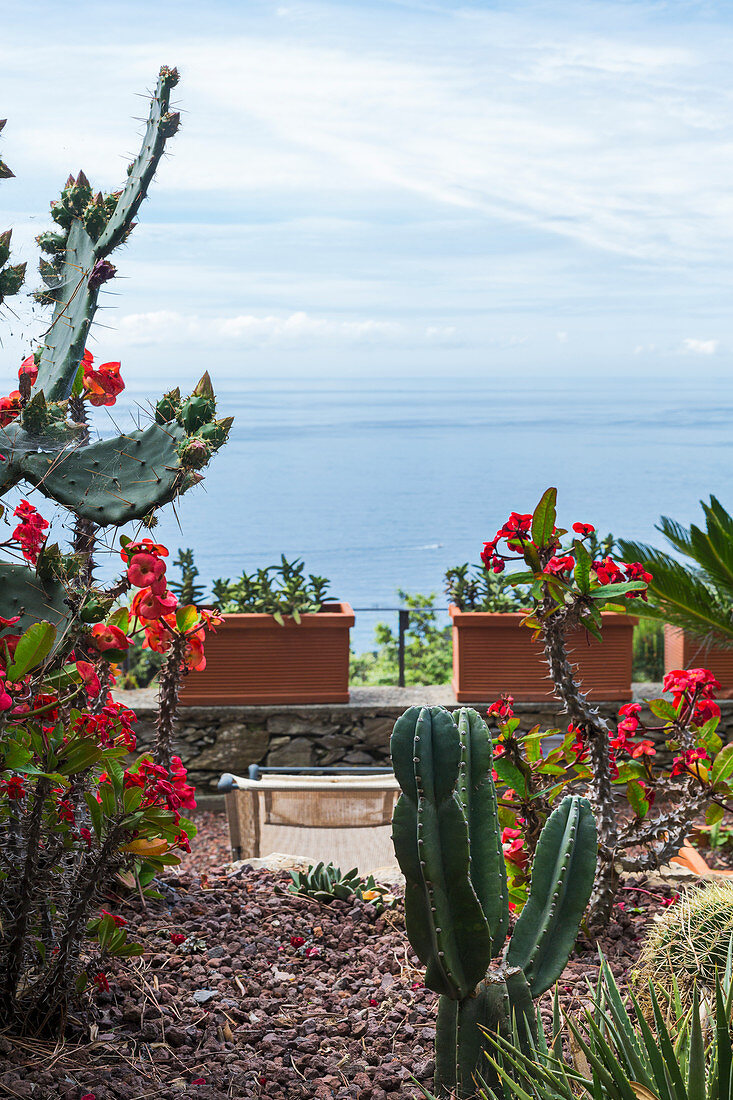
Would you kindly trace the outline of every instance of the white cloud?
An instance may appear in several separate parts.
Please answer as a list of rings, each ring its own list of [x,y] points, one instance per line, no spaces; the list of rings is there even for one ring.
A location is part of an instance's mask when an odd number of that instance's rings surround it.
[[[120,343],[132,345],[193,342],[197,343],[218,340],[235,343],[240,347],[259,347],[274,344],[286,344],[291,345],[395,343],[405,339],[406,333],[404,327],[398,323],[371,319],[355,320],[339,320],[313,317],[301,310],[285,316],[240,314],[228,317],[202,317],[170,311],[155,311],[127,315],[120,319],[116,335]]]
[[[557,341],[561,343],[566,343],[568,338],[568,333],[565,331],[558,331],[556,334]]]
[[[683,351],[687,353],[703,355],[711,355],[715,354],[719,346],[719,341],[714,339],[704,340],[688,338],[683,341]]]

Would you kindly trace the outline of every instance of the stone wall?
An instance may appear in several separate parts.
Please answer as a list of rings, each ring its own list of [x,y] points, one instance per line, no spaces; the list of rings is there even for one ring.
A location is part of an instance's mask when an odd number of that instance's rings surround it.
[[[242,707],[185,707],[180,710],[176,748],[201,795],[213,794],[222,772],[245,775],[249,764],[276,766],[305,766],[338,764],[379,765],[389,762],[389,738],[395,721],[409,705],[444,705],[452,709],[457,705],[450,688],[431,687],[427,688],[352,688],[352,702],[347,705],[263,706]],[[155,713],[153,692],[131,692],[118,695],[138,714],[137,732],[139,749],[144,752],[153,742]],[[546,704],[515,704],[515,711],[526,730],[539,723],[543,729],[564,725],[556,704],[551,698]],[[722,701],[721,734],[733,739],[733,701]],[[614,717],[620,704],[612,702],[599,704],[605,716]],[[475,705],[484,714],[489,702]],[[658,693],[647,689],[643,696],[652,698]]]

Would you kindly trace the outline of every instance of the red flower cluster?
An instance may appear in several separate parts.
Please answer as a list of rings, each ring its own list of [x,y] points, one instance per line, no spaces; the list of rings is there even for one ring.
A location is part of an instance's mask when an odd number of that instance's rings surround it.
[[[503,719],[508,720],[514,716],[513,707],[514,697],[508,694],[504,694],[500,698],[490,705],[487,711],[487,715],[499,717]]]
[[[524,840],[521,835],[521,830],[517,828],[505,827],[502,832],[502,844],[505,861],[512,863],[520,870],[525,871],[528,867],[529,861],[527,852],[525,847]]]
[[[175,946],[180,946],[187,938],[186,934],[179,932],[174,932],[170,933],[170,942]]]
[[[101,748],[114,747],[122,747],[128,752],[134,752],[136,745],[136,738],[130,725],[137,720],[133,711],[110,697],[106,704],[98,714],[85,712],[79,716],[73,728],[73,734],[91,737]]]
[[[497,552],[496,548],[501,539],[506,539],[509,548],[515,550],[521,550],[523,543],[529,540],[529,533],[532,521],[532,514],[520,514],[513,511],[508,520],[497,532],[494,540],[485,543],[481,555],[481,559],[485,567],[496,573],[502,572],[505,567],[504,560]]]
[[[714,700],[714,692],[722,686],[710,670],[700,668],[684,670],[673,670],[666,674],[663,685],[664,691],[672,691],[674,706],[679,709],[681,702],[692,709],[691,720],[694,725],[702,725],[711,718],[720,716],[720,708]]]
[[[121,550],[121,556],[127,565],[127,572],[130,583],[139,589],[132,601],[132,610],[134,615],[141,620],[157,620],[174,611],[178,605],[177,597],[167,589],[166,565],[161,559],[168,556],[168,549],[147,538],[136,542],[128,542]]]
[[[629,581],[642,581],[646,584],[650,583],[654,577],[646,571],[641,563],[626,563],[620,564],[613,561],[609,555],[605,559],[593,561],[592,568],[599,583],[603,585],[621,583]],[[645,602],[647,598],[646,590],[642,589],[628,593],[629,598],[641,597]]]
[[[571,555],[567,555],[561,557],[553,556],[544,568],[543,572],[550,575],[561,576],[566,573],[572,572],[575,566],[575,558]]]
[[[101,364],[97,370],[93,369],[93,355],[86,349],[82,360],[84,396],[88,398],[91,405],[97,407],[114,405],[117,397],[125,387],[120,375],[120,362],[109,362]]]
[[[682,755],[674,757],[673,766],[670,775],[675,776],[685,774],[689,774],[704,781],[705,773],[701,773],[700,769],[706,764],[711,762],[709,755],[705,749],[701,747],[686,750]]]
[[[12,514],[21,520],[12,533],[12,537],[20,546],[24,557],[30,564],[35,565],[39,554],[47,538],[45,533],[50,523],[41,517],[36,508],[26,500],[22,500]]]
[[[0,790],[2,790],[2,794],[12,801],[17,801],[23,798],[26,794],[23,777],[19,776],[14,776],[7,780],[0,782]]]
[[[139,787],[143,789],[141,807],[145,808],[155,805],[164,805],[178,821],[181,809],[196,809],[195,789],[187,783],[187,772],[179,757],[173,756],[170,771],[161,765],[156,765],[149,759],[142,759],[124,773],[124,788]],[[109,777],[103,773],[99,783],[109,782]],[[178,846],[183,846],[178,837]]]

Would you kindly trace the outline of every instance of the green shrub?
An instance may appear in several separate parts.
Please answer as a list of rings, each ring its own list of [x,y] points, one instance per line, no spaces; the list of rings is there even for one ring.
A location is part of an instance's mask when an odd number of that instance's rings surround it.
[[[661,682],[664,675],[664,628],[663,623],[650,619],[642,618],[634,628],[633,641],[633,666],[632,677],[634,681]]]
[[[412,595],[398,589],[399,600],[410,612],[409,624],[405,637],[405,681],[407,686],[450,683],[452,668],[451,626],[438,627],[436,611],[430,609],[437,598],[435,593],[425,595],[417,593]],[[387,623],[378,623],[375,628],[375,647],[373,651],[351,656],[350,681],[356,685],[397,685],[399,672],[399,637]]]

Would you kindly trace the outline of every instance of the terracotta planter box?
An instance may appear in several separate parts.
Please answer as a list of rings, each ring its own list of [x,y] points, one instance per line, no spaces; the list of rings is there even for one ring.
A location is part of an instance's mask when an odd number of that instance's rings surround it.
[[[347,703],[349,699],[349,657],[350,629],[356,618],[348,603],[328,603],[320,613],[302,615],[300,624],[289,618],[282,627],[268,614],[227,614],[215,633],[207,634],[205,645],[206,667],[202,672],[192,672],[186,677],[179,701],[183,706],[220,705],[257,705],[313,703]]]
[[[715,693],[720,698],[733,698],[733,649],[726,649],[686,634],[682,629],[665,623],[664,636],[665,659],[664,663],[665,673],[675,669],[702,668],[709,668],[721,684],[721,690]]]
[[[452,604],[449,610],[453,626],[453,687],[458,702],[489,702],[508,692],[518,702],[548,701],[553,695],[541,642],[533,642],[531,630],[520,625],[523,613],[462,612]],[[573,632],[566,638],[572,661],[577,661],[583,691],[595,700],[631,700],[633,628],[638,619],[624,614],[603,613],[603,643],[599,642],[582,631]]]

